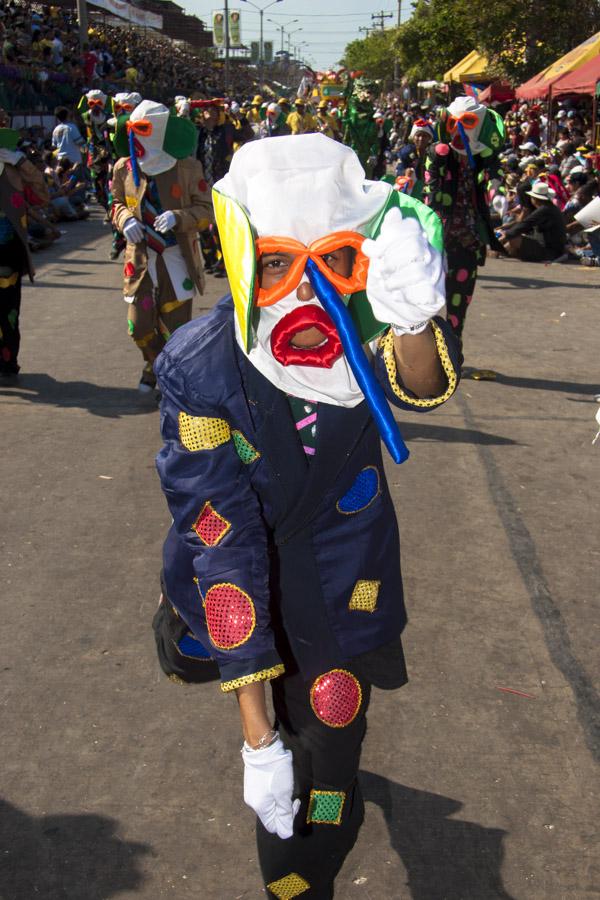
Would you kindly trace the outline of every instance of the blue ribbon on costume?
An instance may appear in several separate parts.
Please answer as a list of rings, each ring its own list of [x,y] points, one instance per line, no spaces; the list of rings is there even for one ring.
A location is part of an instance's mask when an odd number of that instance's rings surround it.
[[[457,129],[465,147],[470,167],[475,170],[475,162],[470,146],[470,142],[468,137],[466,134],[464,127],[460,121],[457,121]]]
[[[137,157],[134,140],[135,136],[133,130],[130,130],[128,138],[132,173],[134,182],[136,188],[139,188],[140,184],[140,179],[139,170],[137,162]]]
[[[393,460],[399,464],[408,458],[409,452],[401,436],[398,425],[393,416],[382,388],[375,376],[364,351],[348,310],[340,298],[336,290],[312,260],[308,259],[306,266],[308,277],[318,299],[334,323],[350,366],[358,384],[366,399],[381,437]]]

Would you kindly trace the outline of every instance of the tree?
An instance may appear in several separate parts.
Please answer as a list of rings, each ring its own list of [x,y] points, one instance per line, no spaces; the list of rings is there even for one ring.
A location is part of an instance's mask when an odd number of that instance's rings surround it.
[[[350,70],[364,70],[366,77],[383,80],[393,76],[394,70],[394,61],[395,51],[392,43],[397,29],[376,30],[364,39],[352,41],[346,48],[341,64]]]

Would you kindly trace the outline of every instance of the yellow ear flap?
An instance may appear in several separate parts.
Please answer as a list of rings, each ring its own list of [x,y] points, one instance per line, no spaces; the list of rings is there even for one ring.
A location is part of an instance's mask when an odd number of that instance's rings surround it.
[[[233,199],[213,189],[212,193],[215,216],[235,310],[246,350],[250,348],[251,322],[251,314],[254,296],[256,273],[256,260],[255,239],[251,224],[243,208]]]

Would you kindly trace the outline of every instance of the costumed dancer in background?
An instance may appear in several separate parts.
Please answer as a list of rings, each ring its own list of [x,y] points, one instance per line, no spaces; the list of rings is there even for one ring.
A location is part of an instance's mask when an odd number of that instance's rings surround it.
[[[24,154],[16,149],[20,133],[8,128],[8,117],[4,110],[0,108],[0,382],[5,384],[17,378],[19,371],[18,357],[20,342],[19,315],[20,317],[22,275],[26,273],[33,282],[34,271],[28,247],[27,220],[27,205],[43,206],[49,202],[48,190],[42,172],[26,158]]]
[[[315,117],[306,108],[306,101],[301,97],[296,97],[294,101],[294,109],[287,117],[287,124],[292,135],[300,135],[317,131],[317,123]]]
[[[478,267],[485,264],[487,245],[504,254],[504,250],[494,234],[490,219],[487,195],[490,185],[499,184],[499,153],[504,143],[504,125],[499,115],[470,96],[460,96],[447,108],[439,124],[439,139],[429,149],[424,178],[423,199],[426,204],[438,214],[443,224],[448,267],[446,282],[446,296],[448,321],[457,337],[461,340],[466,314],[475,289]],[[480,377],[491,377],[484,372],[475,373]]]
[[[393,690],[407,682],[401,639],[405,622],[398,529],[383,467],[378,427],[398,463],[407,456],[387,401],[405,410],[432,410],[453,395],[458,379],[457,344],[446,322],[436,315],[445,305],[441,223],[424,205],[397,193],[387,183],[367,181],[354,151],[318,133],[249,143],[235,155],[228,175],[214,186],[213,197],[232,292],[206,316],[179,330],[156,361],[164,443],[156,463],[174,521],[163,548],[164,599],[219,667],[223,692],[237,691],[243,731],[244,800],[256,813],[259,858],[268,898],[332,898],[334,879],[357,837],[364,811],[357,775],[372,685]],[[276,723],[269,718],[265,702],[265,682],[271,680]],[[369,343],[374,359],[367,360],[362,344]]]
[[[234,145],[253,139],[254,134],[250,125],[247,121],[238,129],[226,119],[224,106],[225,102],[221,97],[208,100],[190,100],[191,113],[197,115],[198,137],[196,156],[203,166],[205,180],[210,188],[227,173],[234,153]],[[199,229],[205,269],[219,278],[225,278],[225,269],[217,229],[214,224],[205,223],[205,227]]]
[[[261,124],[258,129],[257,138],[262,139],[270,137],[290,135],[290,128],[286,122],[286,117],[277,103],[270,103],[267,107],[265,120]]]
[[[126,156],[119,127],[115,143],[120,157],[113,171],[113,220],[127,241],[124,270],[124,298],[128,305],[128,332],[141,350],[145,363],[139,387],[142,392],[151,392],[156,384],[152,364],[174,330],[191,319],[192,299],[197,292],[204,293],[204,275],[197,237],[198,229],[206,226],[213,216],[209,190],[200,162],[192,157],[196,144],[196,129],[190,121],[170,114],[167,106],[145,99],[122,125],[127,134],[130,153]]]
[[[108,191],[109,169],[111,158],[111,144],[107,122],[108,118],[106,113],[107,95],[100,90],[94,89],[89,91],[82,97],[78,106],[78,110],[85,125],[86,131],[88,152],[87,163],[97,202],[103,207],[108,215],[109,207]]]
[[[417,199],[422,198],[425,171],[426,167],[428,150],[434,138],[434,132],[433,125],[427,119],[417,119],[412,126],[409,136],[409,142],[399,151],[399,159],[396,169],[396,175],[408,177],[412,183],[411,195]]]
[[[343,131],[343,142],[355,151],[368,177],[372,177],[379,150],[379,138],[377,126],[374,120],[374,110],[369,91],[370,83],[349,74],[345,94],[345,101],[341,119]]]
[[[113,116],[106,121],[112,146],[112,163],[110,173],[108,201],[109,205],[109,214],[111,219],[112,239],[109,258],[115,261],[126,246],[126,240],[116,226],[113,219],[112,170],[116,161],[119,157],[115,144],[118,122],[127,120],[135,108],[140,104],[142,99],[140,94],[136,92],[125,92],[116,94],[112,101],[113,111]],[[125,144],[123,148],[128,155],[128,148]]]

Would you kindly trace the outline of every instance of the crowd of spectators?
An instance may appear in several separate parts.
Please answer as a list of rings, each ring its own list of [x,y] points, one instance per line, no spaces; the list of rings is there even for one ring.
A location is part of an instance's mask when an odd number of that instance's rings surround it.
[[[0,0],[0,43],[2,50],[0,69],[0,105],[12,111],[50,112],[59,104],[75,103],[85,88],[99,87],[107,93],[143,88],[144,94],[163,102],[170,102],[176,93],[194,96],[213,95],[223,91],[223,70],[211,60],[203,60],[195,53],[152,30],[129,27],[124,20],[121,26],[116,19],[91,10],[87,44],[80,48],[78,27],[74,11],[61,7],[21,0]],[[245,92],[252,87],[247,71],[238,71],[233,66],[229,77],[235,91]]]
[[[506,142],[499,155],[503,176],[500,184],[490,185],[489,198],[493,223],[506,255],[526,261],[580,261],[583,265],[600,266],[600,229],[582,213],[584,225],[579,221],[579,214],[600,195],[600,156],[595,145],[590,101],[569,99],[556,105],[550,120],[546,108],[534,103],[513,103],[504,108]],[[389,101],[384,113],[392,119],[393,126],[390,135],[390,156],[400,177],[413,172],[427,150],[426,128],[410,137],[415,122],[423,121],[432,132],[443,107],[411,103],[398,104]],[[595,220],[600,221],[594,207]]]

